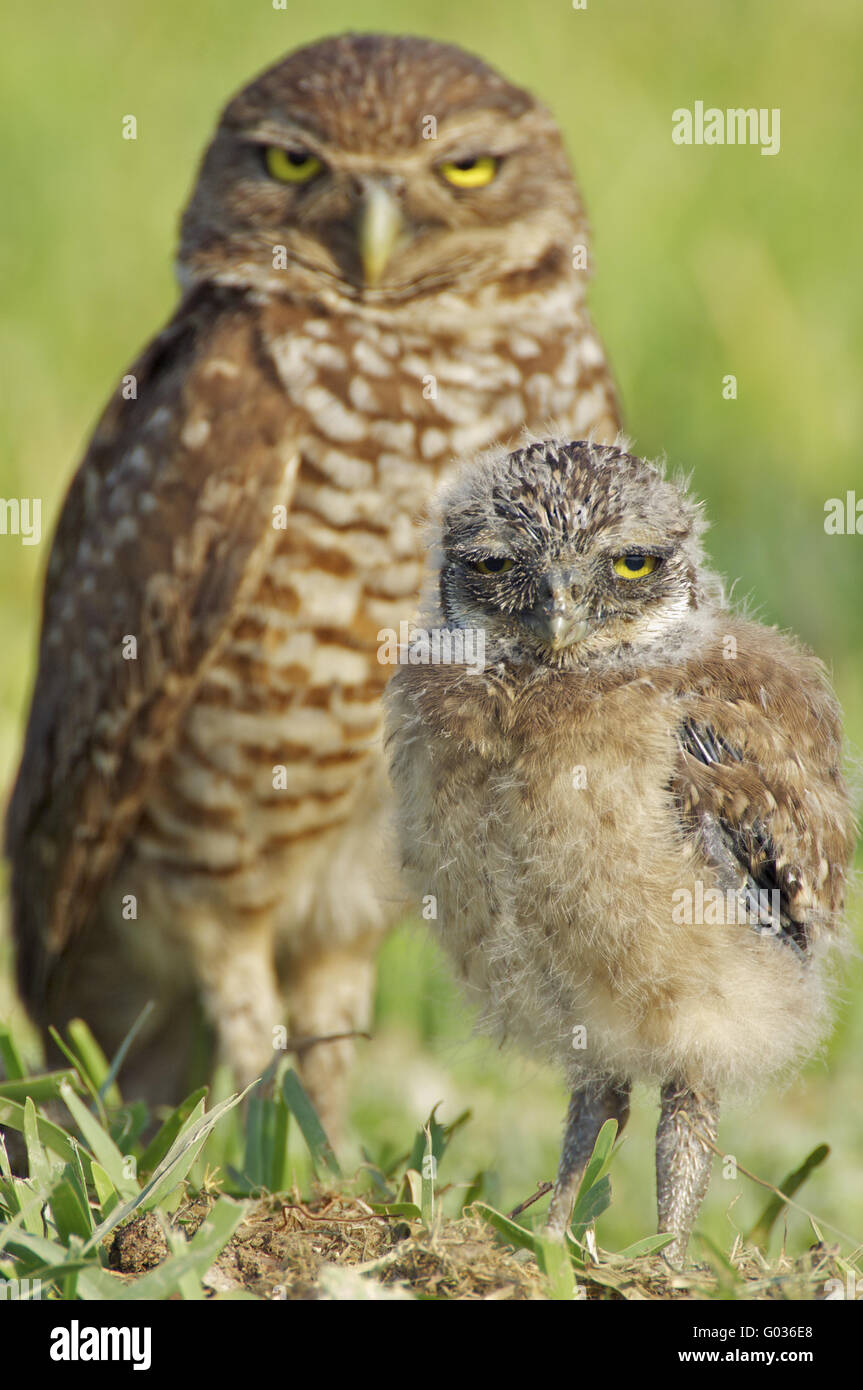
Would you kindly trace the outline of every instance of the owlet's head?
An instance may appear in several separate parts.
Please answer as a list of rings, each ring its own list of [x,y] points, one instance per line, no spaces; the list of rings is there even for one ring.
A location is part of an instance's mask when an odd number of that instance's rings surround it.
[[[349,33],[293,52],[242,90],[225,109],[183,220],[179,268],[184,286],[210,280],[300,297],[392,302],[449,289],[466,289],[511,278],[518,293],[554,275],[574,279],[572,245],[587,240],[580,204],[557,125],[545,107],[478,59],[456,47],[419,38]]]
[[[696,503],[652,465],[615,447],[553,441],[532,444],[508,456],[495,451],[472,462],[439,494],[440,598],[443,621],[451,627],[473,627],[485,630],[486,660],[509,659],[565,668],[618,660],[639,660],[676,647],[696,621],[699,608],[720,598],[719,580],[703,567],[699,537],[705,526]]]

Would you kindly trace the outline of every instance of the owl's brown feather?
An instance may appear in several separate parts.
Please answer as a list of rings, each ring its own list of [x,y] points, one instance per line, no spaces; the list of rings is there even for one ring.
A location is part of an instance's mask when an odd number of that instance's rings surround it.
[[[129,1094],[174,1101],[184,1095],[189,1022],[199,1000],[216,1033],[218,1051],[246,1081],[268,1064],[286,1005],[294,1032],[308,1036],[365,1027],[371,1007],[374,950],[402,909],[396,872],[385,846],[387,787],[380,751],[381,692],[391,669],[377,659],[379,635],[415,607],[422,570],[421,524],[429,492],[457,454],[517,438],[553,418],[570,434],[614,437],[618,426],[615,389],[585,305],[587,225],[559,132],[543,105],[470,55],[429,41],[349,34],[287,56],[229,103],[205,156],[183,222],[178,271],[187,299],[139,366],[138,400],[111,405],[68,497],[51,562],[39,674],[9,830],[21,991],[43,1030],[83,1014],[108,1054],[115,1052],[148,999],[158,1002],[120,1078]],[[327,1124],[338,1123],[350,1045],[309,1052],[302,1071]],[[457,187],[443,175],[448,162],[489,156],[495,177],[483,188]],[[308,161],[315,174],[302,184],[272,176],[267,150]],[[124,636],[138,639],[137,661],[122,660]]]
[[[253,321],[236,291],[196,291],[132,368],[138,396],[124,400],[117,391],[68,493],[54,542],[44,599],[43,626],[34,710],[9,815],[6,846],[13,863],[12,888],[20,986],[29,1002],[39,999],[53,963],[88,916],[138,818],[161,759],[176,736],[178,722],[237,614],[256,587],[279,536],[272,523],[274,503],[289,504],[300,458],[291,437],[292,410],[274,374],[260,373],[254,400],[246,395],[242,368],[256,368],[262,356]],[[124,659],[124,638],[136,640],[135,658]],[[233,365],[228,375],[218,369],[224,360]]]

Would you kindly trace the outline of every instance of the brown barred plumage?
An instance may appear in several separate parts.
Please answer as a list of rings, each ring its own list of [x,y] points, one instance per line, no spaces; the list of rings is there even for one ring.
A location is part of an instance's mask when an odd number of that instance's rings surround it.
[[[69,492],[50,559],[37,686],[7,829],[21,993],[43,1028],[82,1013],[111,1053],[149,997],[158,1004],[124,1071],[127,1094],[171,1101],[183,1091],[198,997],[241,1081],[255,1075],[273,1055],[273,1031],[288,1010],[293,1034],[310,1035],[361,1027],[368,1021],[375,947],[400,910],[401,892],[383,842],[387,798],[380,754],[380,693],[390,670],[376,659],[379,630],[396,626],[417,601],[422,559],[418,528],[427,495],[453,456],[555,421],[571,435],[615,437],[617,409],[602,350],[584,308],[585,271],[573,268],[573,249],[588,237],[556,125],[540,104],[461,50],[421,40],[348,35],[291,55],[250,85],[226,109],[184,218],[179,273],[186,294],[173,319],[134,367],[136,399],[114,395]],[[309,1051],[303,1073],[328,1124],[337,1122],[350,1043]],[[441,169],[489,156],[497,175],[483,188],[450,187]],[[268,146],[317,171],[305,183],[281,182],[268,173]]]

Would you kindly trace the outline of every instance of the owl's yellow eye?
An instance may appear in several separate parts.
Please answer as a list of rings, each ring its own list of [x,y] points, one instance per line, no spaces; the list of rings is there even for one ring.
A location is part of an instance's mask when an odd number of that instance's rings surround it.
[[[626,554],[616,557],[613,562],[613,567],[616,574],[627,579],[637,579],[650,574],[656,567],[658,560],[656,556],[638,552],[627,552]]]
[[[321,160],[307,151],[301,149],[287,150],[278,146],[267,147],[265,154],[266,166],[271,177],[282,182],[298,184],[307,183],[321,172],[324,166]]]
[[[508,557],[489,556],[474,562],[474,568],[483,575],[499,575],[508,572],[513,566],[514,561]]]
[[[444,162],[438,166],[439,172],[444,179],[454,187],[468,189],[484,187],[493,181],[498,170],[499,160],[489,155],[461,160]]]

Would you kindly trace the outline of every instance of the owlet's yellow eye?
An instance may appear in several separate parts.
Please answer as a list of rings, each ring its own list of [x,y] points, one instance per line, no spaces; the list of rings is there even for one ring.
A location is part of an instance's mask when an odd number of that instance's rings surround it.
[[[483,575],[499,575],[508,572],[513,566],[513,558],[505,557],[489,556],[474,562],[474,568]]]
[[[301,149],[287,150],[277,145],[266,148],[265,157],[267,170],[271,177],[282,182],[298,184],[307,183],[321,172],[324,166],[321,160],[307,151]]]
[[[658,560],[656,556],[638,552],[629,552],[614,559],[613,566],[615,573],[624,578],[631,579],[637,579],[650,574],[656,567]]]
[[[493,181],[498,170],[499,160],[489,155],[461,160],[444,162],[438,166],[439,172],[444,179],[454,187],[468,189],[484,187]]]

